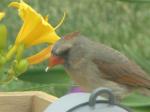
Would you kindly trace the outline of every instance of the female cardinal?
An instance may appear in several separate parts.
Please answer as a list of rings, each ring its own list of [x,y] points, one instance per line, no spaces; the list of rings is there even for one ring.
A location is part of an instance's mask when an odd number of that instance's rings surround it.
[[[58,64],[63,64],[65,69],[71,78],[78,84],[79,84],[82,89],[86,91],[91,91],[99,87],[104,87],[111,88],[114,93],[115,94],[119,97],[122,97],[128,93],[132,92],[133,90],[137,90],[142,93],[145,94],[150,95],[150,77],[137,65],[121,53],[114,49],[102,44],[95,42],[92,41],[87,38],[84,37],[75,32],[68,35],[64,37],[58,41],[56,43],[53,47],[51,52],[52,54],[49,60],[49,66],[50,68]]]

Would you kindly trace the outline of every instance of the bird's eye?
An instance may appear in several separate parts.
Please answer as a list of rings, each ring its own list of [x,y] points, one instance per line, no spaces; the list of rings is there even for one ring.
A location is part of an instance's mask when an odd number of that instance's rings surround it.
[[[70,48],[66,47],[62,47],[60,50],[59,48],[57,54],[58,52],[58,55],[62,56],[67,54]]]
[[[51,51],[52,54],[55,55],[56,55],[54,47]]]
[[[73,45],[68,44],[66,45],[64,45],[58,48],[57,46],[57,48],[53,48],[51,52],[52,52],[52,54],[59,56],[61,56],[67,54],[70,49],[72,46]]]

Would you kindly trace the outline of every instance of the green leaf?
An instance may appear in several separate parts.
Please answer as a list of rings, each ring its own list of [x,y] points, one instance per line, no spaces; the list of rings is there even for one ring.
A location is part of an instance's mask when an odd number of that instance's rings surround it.
[[[38,69],[30,70],[26,72],[19,77],[19,79],[30,82],[39,83],[47,84],[52,83],[61,83],[59,84],[63,83],[67,83],[70,82],[68,75],[67,75],[63,69],[56,68],[52,69],[47,72],[46,73],[44,69]]]
[[[132,108],[133,112],[150,112],[150,106],[146,106],[148,107],[136,107]]]
[[[150,96],[145,96],[135,93],[133,93],[127,97],[123,99],[122,104],[130,107],[144,107],[149,106],[150,108]]]
[[[146,96],[140,95],[136,93],[132,93],[132,94],[125,98],[123,100],[121,103],[123,105],[127,107],[128,107],[134,111],[132,112],[149,112],[150,110],[150,96]]]

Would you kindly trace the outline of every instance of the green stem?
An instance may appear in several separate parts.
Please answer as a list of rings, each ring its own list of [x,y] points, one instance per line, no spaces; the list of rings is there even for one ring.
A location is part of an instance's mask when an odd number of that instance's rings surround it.
[[[6,60],[9,61],[15,53],[17,51],[17,47],[19,46],[15,45],[8,51],[8,53],[6,55]]]
[[[14,79],[15,73],[12,67],[8,72],[8,78],[4,80],[0,80],[0,84],[4,84],[8,83]]]

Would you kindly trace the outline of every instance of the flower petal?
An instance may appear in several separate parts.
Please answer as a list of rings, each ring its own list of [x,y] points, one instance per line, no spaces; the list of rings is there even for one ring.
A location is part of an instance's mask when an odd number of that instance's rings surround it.
[[[0,12],[0,20],[2,20],[2,19],[5,15],[5,13],[4,12]]]
[[[48,47],[44,49],[38,53],[34,55],[27,58],[27,59],[30,65],[31,64],[36,64],[40,63],[45,60],[48,59],[49,55],[50,57],[51,46],[48,46]]]
[[[60,38],[55,32],[55,29],[39,14],[27,4],[25,2],[21,1],[20,3],[16,2],[12,2],[9,6],[11,6],[17,8],[18,8],[20,17],[21,17],[24,22],[24,23],[18,35],[16,40],[16,44],[23,43],[26,47],[30,47],[30,46],[46,42],[46,43],[53,44],[53,40],[57,40],[56,41]],[[55,38],[57,39],[54,39]],[[35,43],[32,43],[33,42]]]
[[[60,39],[55,32],[51,33],[50,33],[43,35],[39,38],[35,40],[32,40],[31,39],[32,43],[26,43],[26,47],[27,45],[28,47],[42,43],[45,43],[46,42],[50,44],[53,44]],[[48,38],[51,37],[51,39]]]

